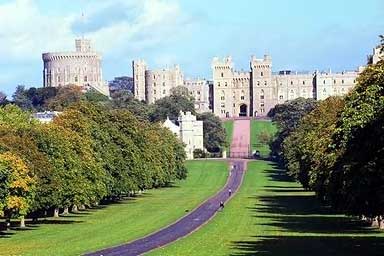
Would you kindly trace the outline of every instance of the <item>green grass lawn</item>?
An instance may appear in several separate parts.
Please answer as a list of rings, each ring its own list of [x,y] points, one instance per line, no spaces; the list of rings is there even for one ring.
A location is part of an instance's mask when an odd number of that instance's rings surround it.
[[[226,137],[227,145],[226,149],[228,155],[229,152],[229,148],[231,144],[233,135],[233,127],[234,123],[233,120],[228,120],[223,122],[223,125],[226,131]]]
[[[8,232],[0,233],[0,255],[75,255],[123,243],[143,236],[167,225],[186,214],[186,209],[191,210],[208,197],[212,195],[224,185],[227,177],[227,163],[219,161],[189,161],[187,165],[189,172],[188,180],[176,182],[173,187],[154,190],[150,190],[146,193],[133,199],[105,206],[98,209],[84,211],[78,214],[74,214],[54,220],[50,218],[36,225],[28,225],[28,230],[21,231],[12,230]]]
[[[245,255],[299,256],[350,255],[384,255],[384,234],[376,229],[371,229],[360,222],[344,216],[330,213],[329,209],[320,206],[313,193],[303,191],[299,184],[289,180],[283,171],[276,170],[271,163],[261,161],[249,163],[249,167],[242,186],[239,192],[212,221],[187,237],[177,241],[167,247],[158,249],[148,255]]]
[[[277,129],[275,125],[270,121],[258,120],[251,120],[251,132],[250,136],[251,142],[252,151],[258,150],[261,154],[261,156],[266,157],[268,157],[270,150],[268,145],[260,143],[258,139],[258,135],[261,133],[267,133],[273,136],[276,133]]]

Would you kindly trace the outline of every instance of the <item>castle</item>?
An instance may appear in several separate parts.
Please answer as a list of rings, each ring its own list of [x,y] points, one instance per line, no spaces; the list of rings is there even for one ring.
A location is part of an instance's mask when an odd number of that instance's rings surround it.
[[[167,119],[163,124],[163,126],[171,130],[185,145],[185,150],[187,159],[194,159],[193,153],[195,149],[199,149],[204,150],[203,141],[203,121],[197,121],[195,116],[190,113],[192,112],[180,112],[178,119],[179,126],[175,124],[167,118]]]
[[[85,89],[93,88],[103,94],[109,96],[109,89],[106,83],[102,78],[101,60],[102,58],[99,53],[92,51],[89,39],[76,39],[75,41],[76,51],[72,52],[43,53],[42,56],[44,68],[43,69],[43,87],[56,87],[65,86],[71,84],[80,86]]]
[[[152,103],[161,98],[170,95],[173,87],[184,86],[195,99],[195,108],[197,112],[212,112],[216,115],[223,118],[242,117],[263,117],[277,104],[300,97],[322,100],[330,96],[339,96],[347,94],[356,84],[357,77],[364,67],[360,67],[358,71],[349,71],[336,73],[315,71],[310,73],[300,73],[287,70],[276,73],[272,73],[272,58],[268,54],[259,59],[254,56],[250,57],[250,71],[235,71],[231,56],[221,59],[214,57],[212,63],[212,81],[202,80],[183,80],[183,75],[178,65],[173,68],[154,71],[148,70],[144,60],[133,61],[134,94],[137,99]],[[375,48],[371,57],[372,63],[378,62],[382,57],[379,48]]]

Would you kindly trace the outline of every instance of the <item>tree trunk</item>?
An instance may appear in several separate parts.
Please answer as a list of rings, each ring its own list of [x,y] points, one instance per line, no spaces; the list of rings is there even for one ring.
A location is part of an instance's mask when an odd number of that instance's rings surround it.
[[[78,212],[78,209],[77,205],[73,205],[72,210],[73,214],[74,213]]]
[[[59,217],[59,208],[55,208],[54,211],[54,216],[52,217],[57,218]]]
[[[65,207],[62,214],[67,215],[69,212],[69,208],[67,207]]]
[[[22,216],[20,218],[20,228],[25,228],[25,218],[26,217]]]
[[[85,210],[85,208],[86,210],[85,205],[84,206],[83,204],[79,206],[79,210]]]

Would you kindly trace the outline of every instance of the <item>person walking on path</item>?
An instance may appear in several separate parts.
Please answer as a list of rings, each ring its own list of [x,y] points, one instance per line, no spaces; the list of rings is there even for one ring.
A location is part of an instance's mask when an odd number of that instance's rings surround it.
[[[220,201],[220,204],[219,209],[223,210],[224,208],[224,202],[222,201]]]
[[[231,196],[232,192],[231,188],[229,188],[228,190],[229,198]]]

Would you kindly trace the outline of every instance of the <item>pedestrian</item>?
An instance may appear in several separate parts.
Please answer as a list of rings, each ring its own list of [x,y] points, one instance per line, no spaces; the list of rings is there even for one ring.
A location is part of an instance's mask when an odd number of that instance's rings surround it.
[[[220,209],[224,209],[224,202],[222,201],[220,201]]]
[[[232,193],[232,191],[230,187],[228,191],[229,197],[230,197]]]

